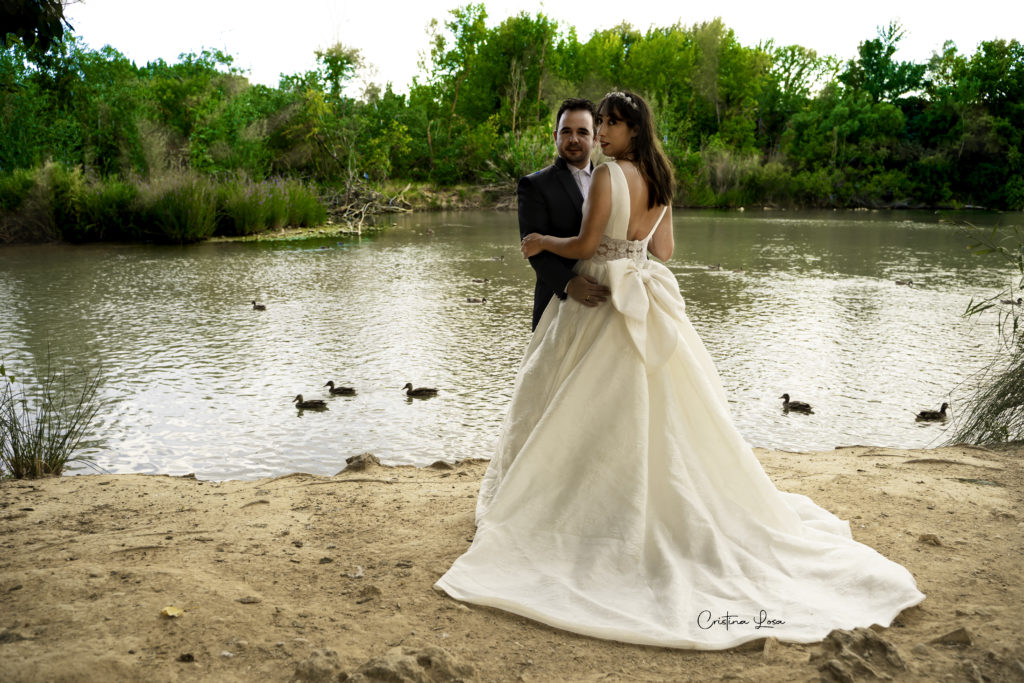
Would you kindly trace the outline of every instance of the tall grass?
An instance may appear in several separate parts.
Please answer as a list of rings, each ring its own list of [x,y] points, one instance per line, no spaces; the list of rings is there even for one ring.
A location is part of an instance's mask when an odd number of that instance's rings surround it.
[[[149,180],[87,177],[81,170],[50,162],[32,170],[18,170],[0,177],[0,242],[51,241],[61,239],[73,242],[114,240],[177,243],[195,242],[216,235],[249,235],[289,226],[306,227],[323,223],[326,219],[326,209],[311,186],[295,179],[254,182],[244,178],[220,179],[190,171],[168,171]]]
[[[233,180],[222,183],[217,190],[218,211],[216,232],[218,235],[235,236],[250,235],[265,231],[267,227],[266,211],[262,199],[262,193],[258,185],[242,180]]]
[[[177,243],[195,242],[213,236],[216,226],[217,206],[214,188],[210,180],[190,171],[167,175],[145,184],[139,190],[139,222],[142,234],[155,241]]]
[[[997,365],[990,366],[977,376],[973,388],[964,403],[965,407],[958,415],[953,430],[954,435],[948,443],[996,444],[1009,442],[1024,441],[1024,343],[1018,343],[1010,352],[1008,358],[1002,358]]]
[[[281,189],[287,198],[288,213],[287,220],[288,225],[299,227],[310,227],[324,223],[327,217],[326,208],[312,188],[297,180],[286,180],[281,183]]]
[[[973,316],[994,308],[998,315],[998,328],[1003,344],[1004,354],[977,376],[954,425],[953,435],[949,443],[964,442],[982,444],[991,444],[1024,440],[1024,310],[1024,306],[1014,303],[1024,288],[1024,231],[1015,226],[998,227],[986,232],[967,224],[974,241],[968,248],[981,256],[995,255],[1014,264],[1020,276],[1017,284],[978,302],[972,300],[964,315]]]
[[[298,180],[276,180],[255,183],[241,178],[222,182],[217,189],[218,209],[217,234],[231,236],[255,234],[288,226],[305,227],[321,224],[326,220],[326,210],[313,190]]]
[[[105,182],[93,181],[86,184],[79,200],[78,209],[78,222],[74,230],[65,230],[65,239],[72,241],[94,241],[113,240],[130,241],[139,238],[138,214],[139,185],[114,179]]]
[[[100,407],[97,395],[101,380],[100,372],[86,372],[75,382],[66,373],[53,370],[48,357],[46,369],[40,373],[39,386],[35,392],[26,392],[24,385],[8,375],[5,367],[0,363],[0,477],[31,478],[62,474],[73,462],[91,463],[91,458],[80,453],[84,438]]]

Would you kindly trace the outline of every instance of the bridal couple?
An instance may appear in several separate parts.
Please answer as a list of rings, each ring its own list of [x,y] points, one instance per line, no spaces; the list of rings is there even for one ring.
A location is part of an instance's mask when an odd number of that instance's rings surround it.
[[[664,264],[673,253],[672,210],[674,174],[659,144],[649,105],[635,92],[611,92],[596,106],[584,99],[565,100],[557,114],[554,138],[559,156],[553,165],[520,180],[518,190],[521,249],[537,272],[532,336],[521,364],[499,444],[482,481],[476,508],[476,534],[469,548],[436,583],[457,600],[498,608],[576,633],[631,643],[715,651],[767,636],[798,643],[821,641],[832,629],[889,625],[900,611],[925,599],[908,570],[852,539],[849,525],[804,496],[777,490],[734,425],[715,365],[689,320],[675,276]],[[594,168],[590,155],[598,143],[609,161]]]

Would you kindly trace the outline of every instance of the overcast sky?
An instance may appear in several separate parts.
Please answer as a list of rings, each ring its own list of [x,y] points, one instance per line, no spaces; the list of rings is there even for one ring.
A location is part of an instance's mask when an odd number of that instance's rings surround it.
[[[374,82],[391,82],[397,92],[406,92],[422,54],[429,50],[427,27],[431,19],[445,20],[450,10],[466,3],[429,0],[340,2],[324,0],[262,1],[220,0],[161,2],[133,0],[83,0],[65,10],[76,32],[93,50],[109,44],[140,65],[159,57],[172,64],[180,54],[214,47],[234,56],[236,66],[248,72],[251,81],[276,87],[281,73],[295,74],[314,67],[316,50],[339,42],[359,49],[375,70]],[[705,3],[642,0],[541,3],[521,3],[502,1],[485,2],[490,27],[523,10],[534,16],[539,10],[565,27],[574,26],[582,42],[594,31],[612,27],[625,21],[642,30],[682,23],[684,27],[720,16],[742,44],[750,46],[771,38],[779,45],[797,44],[845,59],[855,56],[858,43],[876,36],[878,27],[898,20],[907,31],[896,58],[907,61],[923,62],[947,40],[953,40],[962,53],[972,54],[980,41],[999,39],[1024,41],[1024,3],[1019,0],[976,0],[972,2],[873,0],[855,2],[719,0]]]

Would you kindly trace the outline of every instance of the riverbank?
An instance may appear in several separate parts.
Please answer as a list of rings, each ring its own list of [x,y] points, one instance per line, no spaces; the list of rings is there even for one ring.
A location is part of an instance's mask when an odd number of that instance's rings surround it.
[[[433,582],[469,544],[474,531],[473,508],[485,461],[427,468],[370,466],[329,477],[296,474],[254,481],[203,482],[191,477],[96,475],[0,482],[0,654],[5,681],[210,680],[339,680],[340,672],[365,674],[348,680],[601,681],[720,680],[767,681],[813,680],[844,667],[860,680],[869,668],[899,680],[1024,680],[1024,637],[1017,624],[1024,593],[1020,551],[1024,544],[1024,445],[997,451],[965,446],[920,451],[857,447],[810,453],[757,450],[757,455],[779,488],[805,494],[850,523],[855,537],[910,569],[927,599],[866,640],[849,639],[845,652],[823,656],[826,645],[791,645],[770,640],[723,652],[680,651],[612,643],[558,631],[513,615],[461,604],[431,589]]]

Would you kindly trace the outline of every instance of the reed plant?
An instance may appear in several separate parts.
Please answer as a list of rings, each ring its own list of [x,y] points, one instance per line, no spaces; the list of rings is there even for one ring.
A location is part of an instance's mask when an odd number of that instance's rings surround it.
[[[302,182],[295,179],[254,182],[241,178],[220,182],[217,193],[218,210],[217,234],[231,236],[249,235],[282,228],[286,226],[307,227],[323,223],[326,219],[326,210],[314,191]]]
[[[220,183],[217,192],[217,235],[238,236],[255,234],[267,230],[267,221],[260,186],[243,179],[233,179]]]
[[[947,443],[995,444],[1024,441],[1024,343],[1019,343],[1010,350],[1009,357],[1002,357],[973,378],[973,389],[962,403],[964,408],[958,415],[954,424],[953,436]]]
[[[309,227],[321,224],[326,221],[326,208],[312,188],[301,181],[292,179],[282,182],[282,188],[287,197],[288,214],[287,221],[289,225],[300,227]]]
[[[77,221],[72,232],[70,225],[61,232],[66,240],[79,242],[110,240],[135,240],[138,235],[137,221],[139,188],[138,184],[115,179],[103,180],[93,180],[87,183],[80,195],[77,211]]]
[[[997,326],[1003,350],[992,363],[974,378],[967,396],[960,402],[963,407],[956,418],[949,443],[993,444],[1024,441],[1024,305],[1017,303],[1024,288],[1024,230],[1015,226],[998,227],[984,231],[968,224],[964,224],[974,239],[968,248],[982,256],[994,255],[1012,263],[1018,271],[1019,277],[1017,284],[980,301],[971,301],[964,315],[970,317],[995,309],[997,316]]]
[[[279,230],[287,225],[289,216],[288,197],[287,193],[284,189],[280,180],[264,183],[262,200],[264,204],[268,228],[272,230]]]
[[[156,241],[176,243],[185,243],[199,241],[213,235],[216,229],[217,207],[214,179],[191,172],[171,173],[142,185],[139,195],[139,221],[141,233]]]
[[[80,169],[50,162],[41,166],[0,176],[0,242],[65,240],[73,242],[112,240],[182,243],[198,241],[214,235],[249,235],[290,226],[307,227],[323,223],[326,219],[326,208],[313,187],[295,179],[254,182],[244,177],[221,179],[191,171],[166,172],[149,180],[87,177]]]
[[[8,374],[4,365],[0,363],[0,478],[31,478],[60,475],[74,463],[93,465],[91,456],[81,453],[85,437],[100,409],[98,394],[102,375],[97,371],[87,371],[78,376],[77,381],[72,381],[67,372],[54,371],[48,357],[46,368],[39,375],[39,385],[34,392],[26,392],[24,384]]]

